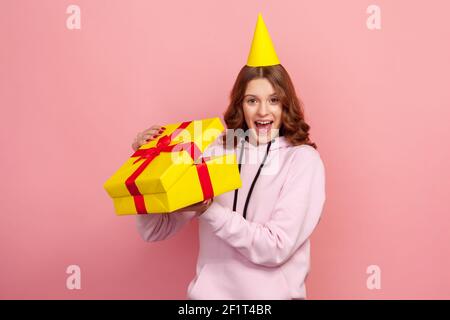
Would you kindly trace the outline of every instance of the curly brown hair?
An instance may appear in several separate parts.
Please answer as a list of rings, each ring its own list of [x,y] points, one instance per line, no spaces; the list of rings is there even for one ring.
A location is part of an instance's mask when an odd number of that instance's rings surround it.
[[[234,147],[237,145],[237,138],[235,134],[231,135],[229,133],[238,130],[248,131],[248,127],[245,120],[243,110],[243,101],[247,85],[252,79],[265,78],[271,83],[279,97],[282,104],[283,111],[281,117],[281,125],[279,135],[284,136],[289,142],[293,146],[305,144],[309,145],[317,149],[316,144],[310,141],[309,132],[310,127],[305,121],[302,101],[298,98],[293,84],[288,73],[282,65],[277,65],[253,67],[245,66],[241,69],[237,77],[230,94],[230,102],[228,107],[224,114],[224,120],[227,126],[227,132],[223,137],[223,144],[230,146],[232,138]]]

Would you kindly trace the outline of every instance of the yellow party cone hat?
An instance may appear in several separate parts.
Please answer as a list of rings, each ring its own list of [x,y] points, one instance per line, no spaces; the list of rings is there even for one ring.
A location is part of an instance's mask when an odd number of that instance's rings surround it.
[[[247,66],[253,67],[262,66],[267,66],[280,64],[276,53],[269,33],[262,17],[261,13],[259,13],[251,47],[247,62]]]

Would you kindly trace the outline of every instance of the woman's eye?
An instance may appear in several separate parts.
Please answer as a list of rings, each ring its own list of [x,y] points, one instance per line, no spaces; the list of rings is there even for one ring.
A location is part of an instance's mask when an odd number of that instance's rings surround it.
[[[246,101],[249,103],[253,103],[257,101],[254,99],[250,99]]]
[[[279,99],[277,98],[272,98],[271,101],[273,103],[278,103],[279,101]]]

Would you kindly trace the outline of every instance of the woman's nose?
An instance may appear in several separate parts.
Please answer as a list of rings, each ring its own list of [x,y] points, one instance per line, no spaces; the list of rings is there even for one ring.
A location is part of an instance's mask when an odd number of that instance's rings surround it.
[[[257,110],[257,114],[260,116],[264,116],[268,114],[268,109],[267,104],[266,102],[262,102],[259,106]]]

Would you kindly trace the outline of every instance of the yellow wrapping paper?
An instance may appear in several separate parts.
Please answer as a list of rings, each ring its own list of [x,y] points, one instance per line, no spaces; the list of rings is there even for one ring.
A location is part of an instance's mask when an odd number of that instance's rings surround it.
[[[165,125],[166,129],[164,135],[140,147],[104,184],[104,188],[113,200],[115,210],[117,215],[153,213],[168,213],[229,191],[240,188],[242,184],[239,173],[235,154],[226,154],[210,158],[202,158],[202,152],[220,135],[224,128],[219,118],[208,119]]]

